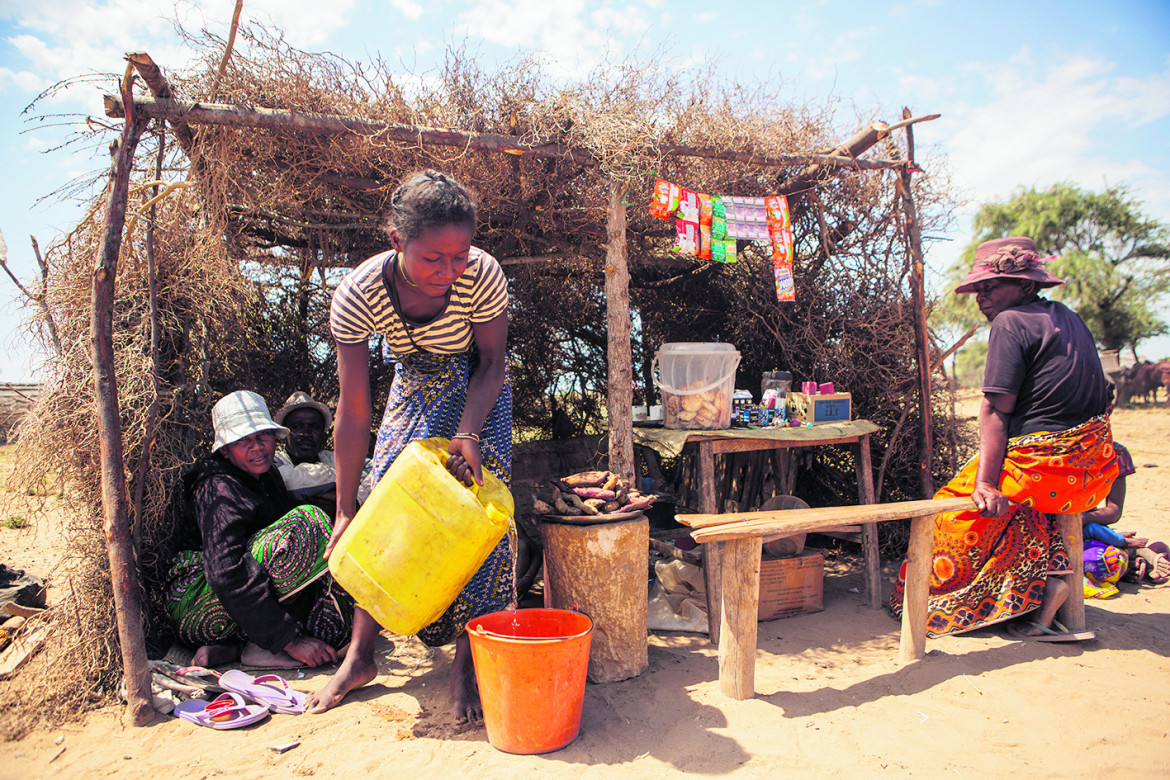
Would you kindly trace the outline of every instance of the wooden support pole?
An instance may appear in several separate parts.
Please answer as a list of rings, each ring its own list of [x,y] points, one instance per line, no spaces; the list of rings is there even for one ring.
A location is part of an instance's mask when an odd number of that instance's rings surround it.
[[[631,323],[629,300],[629,275],[626,234],[627,216],[623,199],[626,185],[612,178],[609,187],[605,281],[607,324],[609,454],[609,470],[632,481],[635,477],[632,439],[633,405],[632,355],[630,339]]]
[[[913,144],[912,127],[907,126],[907,165],[899,170],[898,189],[902,199],[911,265],[911,279],[916,350],[916,361],[918,366],[921,426],[921,438],[919,442],[919,473],[922,498],[927,498],[934,495],[932,471],[933,451],[932,397],[931,386],[931,367],[928,332],[926,320],[924,278],[925,272],[921,241],[921,230],[912,193]],[[908,108],[903,108],[903,119],[910,119],[910,113]]]
[[[171,100],[174,96],[171,86],[159,67],[146,52],[131,52],[126,55],[127,59],[134,67],[139,75],[144,81],[156,99]],[[188,157],[192,156],[194,149],[194,135],[190,127],[180,118],[170,118],[170,123],[179,146]]]
[[[934,527],[934,515],[925,515],[912,519],[908,552],[900,643],[900,658],[904,663],[924,658]]]
[[[876,609],[881,607],[882,586],[881,581],[880,554],[877,529],[875,524],[862,525],[861,535],[865,568],[865,584],[868,607]],[[872,470],[872,461],[868,433],[860,437],[856,445],[855,469],[859,490],[859,502],[863,505],[873,505],[876,501]]]
[[[736,701],[753,698],[757,642],[759,587],[761,560],[761,538],[753,537],[729,541],[723,550],[722,583],[723,602],[719,646],[719,675],[721,692]]]
[[[93,276],[92,293],[91,336],[101,468],[101,489],[105,534],[120,647],[123,663],[128,715],[135,726],[147,725],[155,716],[151,701],[151,679],[143,633],[144,612],[141,601],[135,551],[128,522],[127,491],[113,344],[113,310],[116,276],[135,148],[149,120],[145,117],[130,116],[125,123],[120,142],[114,150],[103,229]],[[129,95],[130,76],[123,80],[123,95]]]
[[[708,613],[708,636],[711,643],[718,646],[720,636],[722,583],[721,578],[721,543],[716,542],[703,545],[703,567]],[[713,444],[708,440],[700,440],[697,445],[698,473],[698,507],[700,512],[719,517],[715,514],[718,510],[715,483]]]
[[[1064,544],[1072,562],[1072,572],[1065,578],[1069,585],[1069,593],[1063,605],[1058,611],[1058,616],[1061,622],[1072,631],[1086,630],[1086,619],[1083,584],[1084,565],[1083,556],[1083,532],[1082,517],[1080,513],[1075,514],[1058,514],[1056,518]]]

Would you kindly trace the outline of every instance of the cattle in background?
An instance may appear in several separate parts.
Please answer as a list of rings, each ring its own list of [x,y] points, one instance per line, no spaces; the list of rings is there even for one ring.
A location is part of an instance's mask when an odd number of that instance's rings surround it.
[[[1157,364],[1147,361],[1142,361],[1122,370],[1117,382],[1117,401],[1120,406],[1139,399],[1146,403],[1158,401],[1158,390],[1167,387],[1167,399],[1170,403],[1170,361],[1162,361]]]
[[[1170,407],[1170,360],[1163,360],[1155,364],[1153,374],[1155,383],[1166,390],[1166,404]],[[1157,391],[1155,386],[1154,393],[1154,400],[1157,401]]]

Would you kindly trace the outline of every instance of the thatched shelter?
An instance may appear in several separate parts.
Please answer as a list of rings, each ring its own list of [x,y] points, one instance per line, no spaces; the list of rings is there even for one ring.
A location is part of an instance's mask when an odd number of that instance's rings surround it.
[[[762,371],[785,367],[800,377],[828,377],[853,393],[855,413],[883,426],[875,440],[881,501],[920,496],[932,473],[946,475],[962,449],[949,425],[932,427],[916,398],[944,401],[931,389],[919,239],[951,218],[945,175],[918,175],[907,119],[900,134],[881,122],[840,118],[835,108],[787,105],[769,86],[743,87],[708,74],[626,63],[568,85],[551,82],[534,60],[522,59],[491,73],[454,51],[442,72],[414,78],[377,61],[359,67],[332,55],[301,52],[260,28],[242,31],[235,48],[208,34],[193,40],[201,56],[187,72],[163,74],[146,56],[136,55],[106,102],[111,130],[91,129],[94,142],[119,134],[110,186],[75,230],[49,248],[33,323],[53,354],[38,409],[20,430],[18,480],[56,483],[67,491],[74,511],[69,610],[60,610],[41,671],[0,694],[8,734],[21,734],[36,717],[58,718],[113,694],[121,681],[116,612],[105,545],[122,517],[131,530],[127,555],[112,567],[115,587],[126,566],[149,582],[169,558],[166,504],[177,472],[208,446],[210,406],[225,392],[251,388],[276,404],[297,388],[334,402],[338,388],[326,318],[332,290],[346,270],[385,246],[381,226],[387,200],[402,175],[421,167],[441,168],[476,187],[483,217],[475,242],[502,260],[513,294],[509,348],[519,438],[549,436],[554,398],[581,433],[619,432],[632,398],[646,402],[650,358],[664,341],[728,341],[743,353],[740,386],[752,387]],[[705,192],[750,196],[788,194],[795,233],[796,303],[778,304],[768,250],[741,241],[738,263],[721,264],[673,253],[673,227],[645,212],[656,176]],[[816,501],[838,504],[853,473],[827,453],[811,457],[801,489]],[[384,395],[392,378],[388,366],[373,361],[374,394]],[[94,413],[121,434],[102,442]],[[628,294],[626,320],[615,319],[615,299]],[[124,229],[117,223],[118,197],[128,203]]]

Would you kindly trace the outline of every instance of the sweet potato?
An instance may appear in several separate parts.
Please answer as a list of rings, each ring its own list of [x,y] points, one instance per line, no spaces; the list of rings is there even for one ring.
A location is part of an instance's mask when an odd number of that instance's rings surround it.
[[[565,503],[572,507],[583,510],[586,508],[581,497],[573,493],[566,493],[563,497]]]
[[[614,491],[605,489],[600,487],[577,487],[572,491],[577,495],[583,498],[610,500],[616,499],[616,495]]]
[[[533,507],[536,512],[543,515],[552,513],[553,507],[548,503],[537,498],[534,502]]]
[[[583,510],[578,509],[569,505],[562,499],[558,498],[554,503],[554,507],[562,516],[578,516],[583,514]]]
[[[567,476],[561,481],[572,488],[591,487],[602,487],[611,474],[607,471],[587,471]]]

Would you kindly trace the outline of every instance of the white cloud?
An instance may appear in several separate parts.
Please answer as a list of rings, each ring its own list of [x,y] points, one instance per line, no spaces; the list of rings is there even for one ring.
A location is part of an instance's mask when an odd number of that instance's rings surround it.
[[[185,66],[190,53],[176,37],[174,26],[177,19],[192,34],[204,28],[226,38],[235,4],[234,0],[181,0],[159,4],[158,0],[55,0],[24,5],[10,28],[16,33],[6,40],[28,61],[27,69],[40,75],[46,84],[66,77],[89,72],[121,72],[123,54],[128,51],[147,50],[164,68],[179,69]],[[244,6],[242,24],[256,19],[280,29],[291,45],[307,48],[320,43],[349,20],[358,0],[332,0],[328,4],[313,0],[248,0]]]
[[[550,3],[546,0],[489,0],[460,15],[457,33],[472,38],[481,38],[503,47],[527,49],[542,53],[547,61],[572,74],[580,75],[613,53],[620,40],[609,35],[606,28],[611,25],[626,35],[648,28],[649,21],[641,10],[633,6],[619,10],[607,5],[591,10],[586,0],[562,0]]]
[[[1019,187],[1045,187],[1065,180],[1097,191],[1107,184],[1127,183],[1141,188],[1160,185],[1164,173],[1143,159],[1146,154],[1140,139],[1155,129],[1143,126],[1170,116],[1170,69],[1144,78],[1114,77],[1115,65],[1102,59],[1072,55],[1043,68],[1037,65],[1025,50],[1005,64],[976,67],[969,72],[980,73],[991,90],[986,102],[954,107],[940,124],[952,134],[944,141],[958,184],[970,188],[976,202],[1008,197]]]
[[[414,0],[390,0],[390,5],[408,19],[413,20],[419,19],[423,11],[422,5]]]
[[[819,54],[805,59],[808,75],[813,79],[834,78],[837,72],[837,66],[861,59],[866,53],[865,44],[880,31],[880,27],[870,26],[862,28],[857,28],[840,33],[825,47],[819,50]]]

